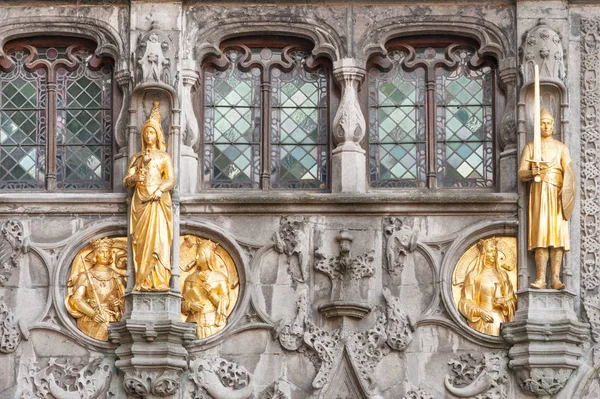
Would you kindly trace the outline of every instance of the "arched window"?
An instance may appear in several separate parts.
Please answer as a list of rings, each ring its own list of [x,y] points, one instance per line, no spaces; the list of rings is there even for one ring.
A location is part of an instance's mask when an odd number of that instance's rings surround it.
[[[93,55],[94,43],[83,40],[68,40],[47,38],[8,43],[4,50],[9,60],[0,66],[0,189],[109,189],[111,185],[112,159],[112,65],[110,60],[99,59]]]
[[[461,41],[432,44],[423,39],[412,42],[395,42],[388,46],[389,52],[386,58],[371,62],[369,73],[369,124],[370,178],[372,187],[495,187],[494,127],[495,70],[493,60],[482,60],[475,57],[476,47],[471,43]],[[471,62],[478,59],[478,66]]]
[[[329,141],[328,133],[329,119],[329,77],[327,64],[313,60],[304,43],[281,45],[270,43],[266,45],[256,40],[248,39],[242,44],[235,42],[224,43],[222,47],[227,61],[222,64],[217,60],[209,60],[204,63],[204,104],[203,109],[204,131],[203,152],[204,158],[203,189],[221,188],[290,189],[298,188],[311,189],[327,188]]]

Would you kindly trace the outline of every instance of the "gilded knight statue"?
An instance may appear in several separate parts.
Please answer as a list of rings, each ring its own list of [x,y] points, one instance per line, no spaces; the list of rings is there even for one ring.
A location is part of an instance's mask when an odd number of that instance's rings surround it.
[[[518,176],[521,181],[530,183],[528,218],[528,250],[534,251],[537,276],[536,281],[529,285],[533,288],[540,289],[546,288],[546,270],[549,261],[551,270],[551,288],[556,289],[564,289],[565,285],[560,278],[561,265],[564,253],[569,250],[569,230],[568,221],[574,208],[575,180],[569,151],[566,145],[552,137],[554,126],[554,119],[548,110],[542,109],[540,113],[540,148],[536,149],[533,141],[528,143],[523,150],[519,167]]]
[[[130,213],[130,232],[135,272],[134,291],[168,291],[171,272],[171,247],[173,231],[172,220],[172,203],[170,193],[175,184],[175,179],[171,157],[166,151],[166,145],[160,120],[159,107],[159,102],[155,101],[150,117],[144,124],[141,131],[142,141],[142,150],[134,155],[130,161],[126,175],[123,181],[124,186],[134,189]]]
[[[119,321],[123,313],[124,303],[123,299],[124,289],[124,279],[125,269],[119,270],[117,268],[113,251],[115,249],[114,240],[109,238],[95,239],[91,243],[93,251],[85,250],[81,252],[88,252],[88,257],[82,255],[74,260],[68,284],[68,294],[64,301],[67,310],[77,321],[77,327],[85,334],[93,338],[104,341],[108,341],[108,323]]]

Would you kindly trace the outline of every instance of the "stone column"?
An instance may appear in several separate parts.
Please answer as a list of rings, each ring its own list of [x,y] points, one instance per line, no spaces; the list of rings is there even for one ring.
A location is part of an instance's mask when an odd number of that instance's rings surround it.
[[[333,151],[331,180],[333,193],[366,193],[366,159],[365,152],[360,145],[366,133],[366,123],[358,99],[358,92],[365,76],[365,69],[359,66],[358,59],[342,59],[335,62],[333,71],[335,79],[342,89],[342,98],[333,123],[333,134],[336,147]]]
[[[114,136],[116,143],[117,152],[114,158],[113,189],[115,192],[126,191],[123,186],[122,181],[126,173],[129,158],[128,149],[128,129],[127,125],[129,117],[128,108],[130,103],[131,83],[131,72],[128,70],[122,70],[115,73],[115,78],[122,93],[122,103],[118,118],[115,124],[115,129]]]
[[[199,133],[198,122],[194,114],[192,98],[192,89],[199,79],[199,73],[194,67],[194,62],[188,59],[182,60],[182,81],[183,85],[182,94],[182,131],[183,137],[181,150],[180,189],[180,193],[194,193],[197,191],[198,175],[198,155],[196,151],[199,139]]]

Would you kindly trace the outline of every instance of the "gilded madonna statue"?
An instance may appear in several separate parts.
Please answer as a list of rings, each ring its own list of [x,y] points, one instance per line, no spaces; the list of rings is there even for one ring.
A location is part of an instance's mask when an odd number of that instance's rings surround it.
[[[73,263],[67,286],[68,294],[65,300],[66,309],[77,321],[77,327],[85,334],[93,338],[104,341],[108,341],[108,323],[119,321],[123,313],[124,302],[123,298],[126,267],[126,243],[124,239],[117,243],[118,239],[103,238],[94,240],[80,252]]]
[[[216,243],[209,240],[187,235],[186,240],[182,245],[183,258],[190,257],[186,255],[186,251],[194,255],[191,261],[181,266],[183,283],[182,290],[182,316],[186,322],[195,322],[197,326],[197,335],[200,339],[208,337],[218,332],[226,326],[227,319],[237,299],[238,283],[233,262],[226,252]]]
[[[171,255],[170,251],[173,231],[172,220],[172,203],[170,193],[175,184],[175,180],[171,158],[167,152],[164,136],[160,121],[159,102],[155,101],[150,117],[144,124],[141,131],[142,141],[142,150],[134,155],[129,163],[127,172],[123,182],[124,186],[134,189],[131,205],[129,226],[135,273],[134,291],[168,291],[171,272]]]
[[[517,302],[513,282],[516,278],[515,274],[512,279],[506,271],[515,272],[515,265],[506,262],[506,255],[498,249],[499,239],[494,237],[493,238],[480,240],[476,245],[475,258],[471,260],[466,252],[458,263],[453,278],[453,283],[459,290],[460,294],[455,296],[455,300],[459,297],[457,305],[459,311],[467,320],[469,326],[482,333],[495,336],[500,336],[500,324],[513,320]]]

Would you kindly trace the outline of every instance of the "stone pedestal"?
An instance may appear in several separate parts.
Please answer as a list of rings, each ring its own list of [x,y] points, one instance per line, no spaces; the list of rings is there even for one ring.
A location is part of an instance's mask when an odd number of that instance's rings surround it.
[[[181,148],[181,156],[180,175],[179,188],[181,193],[196,193],[197,189],[197,184],[199,179],[198,172],[198,156],[193,148],[183,145]]]
[[[366,162],[365,151],[357,145],[349,148],[337,148],[333,151],[332,162],[332,191],[338,193],[362,193],[366,192]]]
[[[196,328],[194,324],[181,322],[180,310],[181,296],[174,293],[133,292],[125,295],[125,313],[121,322],[109,324],[109,340],[120,345],[115,352],[119,359],[115,364],[125,375],[123,385],[128,394],[140,396],[145,399],[165,398],[174,399],[179,388],[181,375],[187,368],[188,354],[183,342],[196,340]]]
[[[526,393],[541,397],[553,395],[560,391],[564,386],[574,370],[579,367],[582,354],[581,344],[587,339],[588,329],[587,325],[579,322],[574,311],[575,294],[567,291],[526,289],[517,293],[518,299],[518,307],[514,321],[502,324],[502,335],[512,346],[509,352],[511,358],[509,365],[515,372],[520,386]]]

